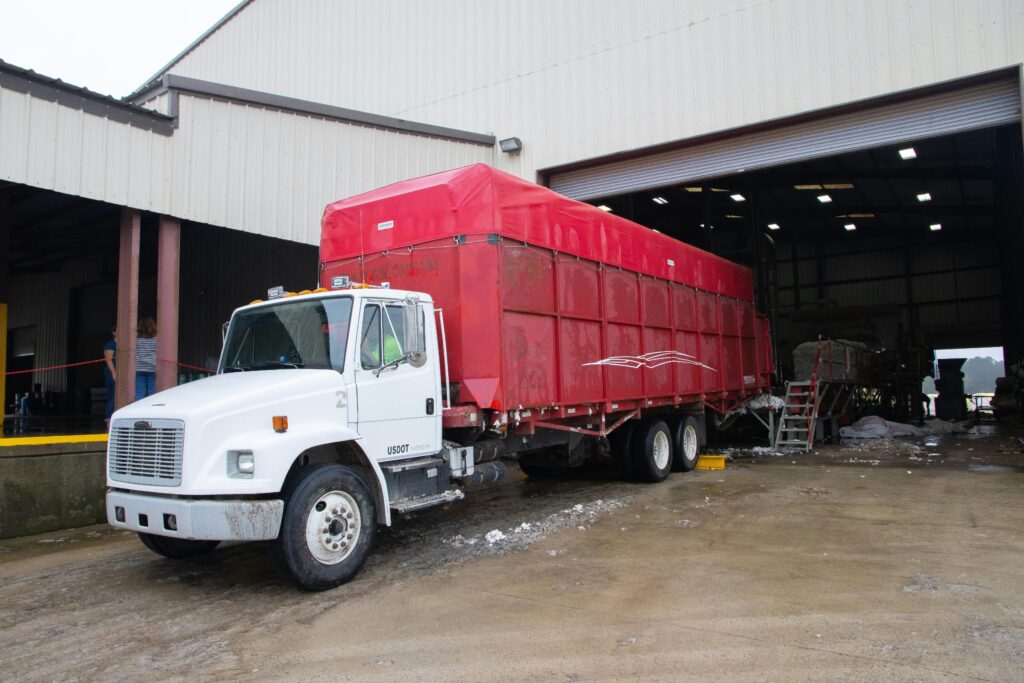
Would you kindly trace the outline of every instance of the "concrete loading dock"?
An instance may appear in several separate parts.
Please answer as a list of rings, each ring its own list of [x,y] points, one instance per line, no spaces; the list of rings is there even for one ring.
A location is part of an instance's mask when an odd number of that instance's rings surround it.
[[[132,537],[95,527],[0,542],[0,636],[7,680],[47,680],[96,675],[112,679],[166,677],[373,680],[515,679],[780,680],[809,678],[1014,680],[1019,674],[1024,643],[1024,593],[1017,578],[1024,537],[1020,502],[1022,456],[1006,436],[948,437],[877,452],[827,446],[808,456],[739,458],[725,471],[675,475],[661,488],[622,484],[600,470],[564,483],[515,481],[467,503],[471,510],[431,510],[390,530],[358,581],[317,595],[299,593],[268,569],[266,555],[256,546],[235,546],[183,564],[155,558]],[[484,537],[496,529],[508,537],[491,546]],[[76,655],[40,657],[42,649]]]

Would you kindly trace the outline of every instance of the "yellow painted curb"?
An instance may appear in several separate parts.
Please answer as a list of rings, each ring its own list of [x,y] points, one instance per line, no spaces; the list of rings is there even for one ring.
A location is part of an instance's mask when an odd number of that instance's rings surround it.
[[[33,437],[18,437],[0,438],[0,447],[24,446],[29,445],[46,445],[72,443],[108,442],[108,434],[88,434],[86,435],[39,436]]]

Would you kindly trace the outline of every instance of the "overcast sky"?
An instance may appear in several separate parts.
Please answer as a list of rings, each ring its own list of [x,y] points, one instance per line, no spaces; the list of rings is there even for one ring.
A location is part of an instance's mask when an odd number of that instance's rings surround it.
[[[0,0],[0,60],[106,94],[120,97],[128,94],[143,83],[237,4],[235,0]]]

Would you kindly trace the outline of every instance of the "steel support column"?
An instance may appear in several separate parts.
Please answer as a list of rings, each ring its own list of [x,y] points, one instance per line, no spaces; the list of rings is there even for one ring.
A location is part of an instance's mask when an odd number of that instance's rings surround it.
[[[157,339],[157,390],[161,391],[177,385],[179,312],[180,220],[162,215],[159,220],[158,239],[157,311],[158,334]]]
[[[0,403],[0,415],[6,414],[6,363],[7,359],[8,313],[10,273],[10,196],[8,192],[0,191]]]
[[[138,295],[139,283],[139,261],[141,237],[141,216],[139,211],[124,207],[121,216],[117,306],[116,397],[116,407],[120,408],[134,401],[135,385],[135,353],[137,334]]]

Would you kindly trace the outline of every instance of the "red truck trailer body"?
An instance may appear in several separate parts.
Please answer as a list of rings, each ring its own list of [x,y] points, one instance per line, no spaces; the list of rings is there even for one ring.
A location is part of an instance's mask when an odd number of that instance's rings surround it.
[[[325,288],[336,274],[358,281],[429,293],[443,311],[454,409],[446,412],[446,425],[457,425],[460,405],[464,410],[527,411],[543,409],[548,417],[570,417],[693,403],[725,413],[747,398],[769,390],[773,364],[767,319],[754,310],[751,270],[627,220],[484,165],[479,164],[398,183],[329,205],[324,212],[321,248],[321,282]]]

